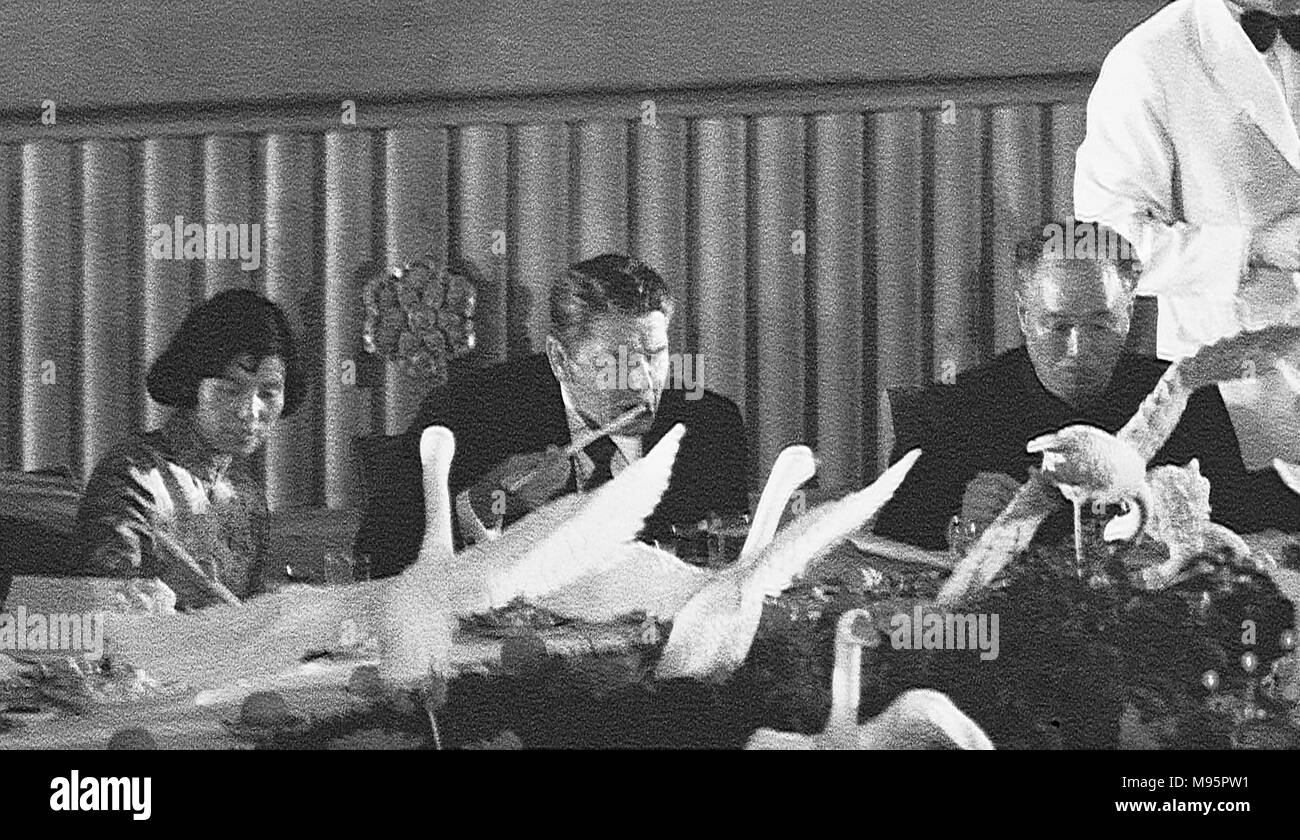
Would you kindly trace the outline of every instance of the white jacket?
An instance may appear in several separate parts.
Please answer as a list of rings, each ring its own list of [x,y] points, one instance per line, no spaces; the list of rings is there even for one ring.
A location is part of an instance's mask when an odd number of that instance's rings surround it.
[[[1131,240],[1145,268],[1138,292],[1159,296],[1158,352],[1163,358],[1178,359],[1225,335],[1270,322],[1300,320],[1300,273],[1246,268],[1252,229],[1300,206],[1300,138],[1279,84],[1222,0],[1177,0],[1126,35],[1109,53],[1088,102],[1086,136],[1077,153],[1074,191],[1075,213],[1080,219],[1103,222]],[[1300,419],[1296,418],[1297,394],[1285,388],[1276,376],[1224,385],[1223,389],[1249,466],[1262,467],[1272,455],[1300,454]],[[1252,271],[1251,282],[1240,285],[1245,272]]]

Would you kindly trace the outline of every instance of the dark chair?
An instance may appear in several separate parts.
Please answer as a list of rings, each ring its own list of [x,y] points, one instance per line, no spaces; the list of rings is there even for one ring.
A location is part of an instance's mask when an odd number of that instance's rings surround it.
[[[76,512],[81,499],[80,483],[66,470],[32,472],[0,471],[0,561],[0,606],[5,601],[14,575],[57,577],[89,575],[90,571],[79,566],[76,539]]]
[[[360,559],[363,555],[369,557],[369,569],[372,579],[400,574],[414,560],[419,548],[418,542],[410,545],[409,535],[423,532],[423,489],[418,444],[410,435],[355,437],[353,443],[359,465],[363,494],[362,518],[354,543],[354,556]],[[399,527],[404,519],[418,518],[420,527],[416,529]]]
[[[917,447],[926,439],[931,417],[931,400],[927,388],[920,386],[901,386],[887,389],[894,444],[893,452],[904,452]]]

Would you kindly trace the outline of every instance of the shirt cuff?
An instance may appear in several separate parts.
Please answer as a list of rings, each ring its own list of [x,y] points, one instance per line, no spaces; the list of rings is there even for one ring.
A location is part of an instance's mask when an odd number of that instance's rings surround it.
[[[470,502],[468,490],[463,490],[456,496],[455,505],[458,520],[467,544],[472,544],[486,540],[493,540],[500,536],[501,530],[499,525],[492,528],[486,528],[475,512]]]

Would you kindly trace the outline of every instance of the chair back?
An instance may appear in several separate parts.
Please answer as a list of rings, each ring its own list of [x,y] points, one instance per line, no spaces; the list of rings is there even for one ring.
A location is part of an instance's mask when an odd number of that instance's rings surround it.
[[[1157,357],[1157,332],[1158,310],[1157,299],[1152,296],[1138,296],[1135,300],[1131,324],[1125,348],[1128,352],[1153,358]]]

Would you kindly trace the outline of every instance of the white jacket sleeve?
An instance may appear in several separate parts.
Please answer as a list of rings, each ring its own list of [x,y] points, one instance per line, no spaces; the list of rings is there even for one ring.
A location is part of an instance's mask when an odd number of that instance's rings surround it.
[[[1074,185],[1075,216],[1081,220],[1102,222],[1130,240],[1144,266],[1138,293],[1230,301],[1235,295],[1249,255],[1251,230],[1228,219],[1192,224],[1182,218],[1179,178],[1188,176],[1176,167],[1174,144],[1168,132],[1165,97],[1159,77],[1137,52],[1124,50],[1122,43],[1106,60],[1087,103],[1085,138],[1077,151]]]

